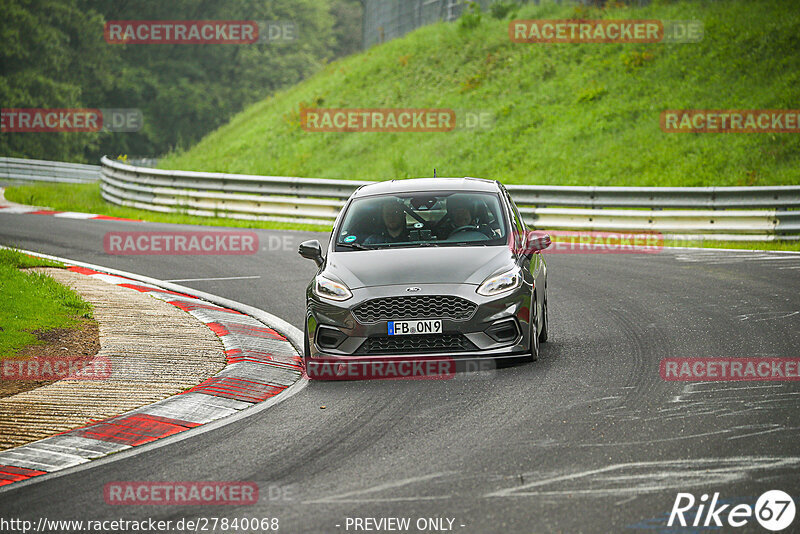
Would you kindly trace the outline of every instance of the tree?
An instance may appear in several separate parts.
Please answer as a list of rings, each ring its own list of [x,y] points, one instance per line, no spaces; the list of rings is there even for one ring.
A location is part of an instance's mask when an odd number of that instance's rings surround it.
[[[48,159],[96,161],[101,154],[158,155],[176,148],[188,147],[248,105],[266,97],[280,89],[298,83],[335,57],[358,50],[360,42],[360,9],[356,0],[228,0],[221,2],[214,0],[133,0],[119,3],[105,0],[1,0],[6,18],[1,31],[4,45],[0,53],[0,99],[3,107],[82,108],[132,108],[142,110],[143,128],[135,133],[0,133],[0,154]],[[108,44],[102,35],[106,20],[225,20],[292,21],[297,29],[296,41],[242,45],[224,44]]]

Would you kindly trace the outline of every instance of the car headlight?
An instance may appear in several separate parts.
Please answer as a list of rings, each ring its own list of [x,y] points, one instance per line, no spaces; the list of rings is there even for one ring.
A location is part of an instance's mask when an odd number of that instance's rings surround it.
[[[519,269],[513,269],[486,279],[477,289],[477,293],[484,296],[492,296],[516,289],[522,285],[522,277]]]
[[[322,298],[337,301],[343,301],[352,297],[352,293],[344,284],[333,281],[321,275],[316,275],[313,291],[316,295]]]

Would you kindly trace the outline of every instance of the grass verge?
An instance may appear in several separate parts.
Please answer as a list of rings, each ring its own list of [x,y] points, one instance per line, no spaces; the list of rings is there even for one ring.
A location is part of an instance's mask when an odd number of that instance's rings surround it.
[[[5,197],[10,201],[22,204],[47,207],[59,211],[72,211],[105,215],[154,222],[193,225],[310,231],[330,231],[330,226],[266,221],[254,221],[224,218],[200,217],[191,215],[162,213],[114,205],[106,202],[101,196],[99,184],[34,184],[8,187],[5,191]]]
[[[326,232],[330,232],[331,226],[298,224],[264,221],[245,221],[233,219],[199,217],[177,214],[163,214],[139,209],[115,206],[105,202],[99,194],[99,184],[37,184],[35,185],[17,186],[7,189],[5,195],[8,200],[24,204],[44,206],[57,210],[85,212],[157,222],[198,225]],[[666,240],[664,245],[675,247],[728,248],[754,250],[771,250],[800,251],[800,241],[784,241],[750,242],[708,240],[702,241]]]
[[[246,109],[185,152],[171,154],[161,160],[161,168],[281,176],[379,180],[431,176],[435,167],[439,176],[475,176],[515,184],[646,186],[737,186],[798,184],[800,161],[800,136],[796,133],[665,133],[660,126],[660,112],[670,109],[796,109],[800,96],[800,56],[797,52],[800,21],[796,2],[784,0],[676,0],[659,0],[642,7],[612,1],[603,9],[566,3],[527,4],[500,20],[486,13],[451,23],[434,24],[330,64],[315,76]],[[633,44],[511,43],[508,32],[510,19],[645,19],[702,21],[704,30],[701,42]],[[494,120],[487,128],[458,128],[449,132],[423,133],[309,132],[299,122],[303,108],[448,108],[460,112],[487,112]]]
[[[720,248],[750,250],[779,251],[793,251],[800,252],[800,240],[790,241],[740,242],[742,241],[725,241],[707,240],[695,242],[683,240],[678,241],[674,240],[665,240],[664,247],[689,247],[712,248]]]
[[[24,347],[42,343],[33,332],[72,327],[80,324],[80,318],[92,318],[92,307],[73,291],[57,282],[51,277],[41,273],[20,271],[21,268],[40,267],[60,267],[59,263],[30,257],[12,249],[0,249],[0,326],[0,359],[12,358]]]

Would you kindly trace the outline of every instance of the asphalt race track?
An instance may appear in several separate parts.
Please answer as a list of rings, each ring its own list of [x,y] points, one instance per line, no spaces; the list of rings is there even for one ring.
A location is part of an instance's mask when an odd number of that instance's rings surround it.
[[[539,361],[449,380],[315,382],[280,404],[227,426],[135,455],[1,493],[3,516],[31,519],[172,519],[204,517],[278,517],[281,532],[355,532],[346,528],[347,517],[450,518],[455,532],[666,532],[666,519],[679,492],[719,494],[720,501],[751,503],[766,490],[781,489],[800,501],[800,382],[666,382],[659,375],[659,360],[669,357],[797,357],[800,344],[800,254],[666,250],[658,254],[548,254],[550,338]],[[258,230],[262,251],[254,256],[110,256],[103,252],[103,234],[108,231],[176,229],[171,225],[60,219],[46,216],[0,214],[0,243],[169,280],[258,307],[302,327],[305,287],[316,269],[296,253],[300,241],[327,235]],[[262,495],[258,505],[243,507],[108,506],[103,499],[104,483],[133,480],[166,481],[258,481]],[[747,527],[722,531],[765,532],[754,520]],[[260,277],[228,280],[190,280],[222,277]]]

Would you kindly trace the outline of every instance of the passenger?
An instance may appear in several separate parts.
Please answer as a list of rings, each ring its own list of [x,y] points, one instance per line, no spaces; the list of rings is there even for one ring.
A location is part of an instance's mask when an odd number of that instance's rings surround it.
[[[437,231],[440,237],[445,239],[451,236],[454,231],[465,226],[473,227],[477,227],[474,214],[474,207],[471,199],[464,196],[456,195],[452,195],[446,199],[446,208],[447,212],[442,222]]]

